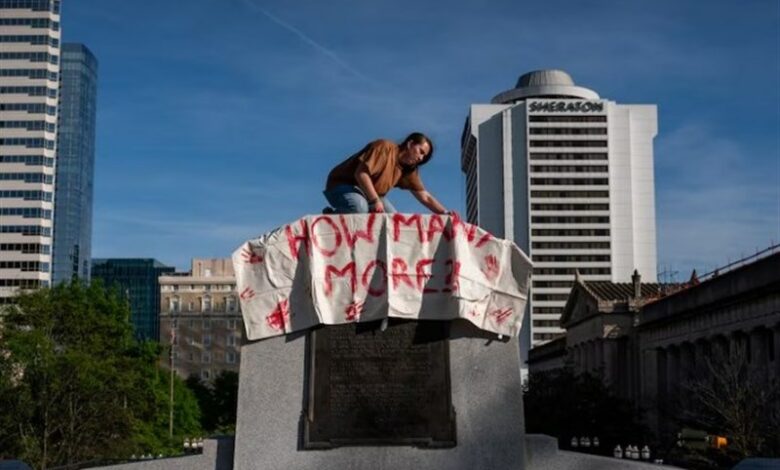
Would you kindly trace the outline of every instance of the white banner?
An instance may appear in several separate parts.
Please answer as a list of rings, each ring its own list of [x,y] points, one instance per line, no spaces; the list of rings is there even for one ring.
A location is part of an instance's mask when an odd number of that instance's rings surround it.
[[[374,321],[387,317],[414,319],[450,320],[462,317],[482,329],[502,335],[515,336],[520,329],[527,299],[531,270],[530,259],[512,242],[495,238],[489,233],[454,216],[410,214],[350,214],[308,216],[243,244],[232,256],[242,311],[248,339],[256,340],[303,330],[316,325]]]

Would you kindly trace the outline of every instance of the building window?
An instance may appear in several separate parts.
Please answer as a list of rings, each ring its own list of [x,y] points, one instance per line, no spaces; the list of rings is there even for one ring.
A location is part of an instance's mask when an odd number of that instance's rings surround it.
[[[202,299],[202,311],[206,312],[210,312],[212,309],[212,301],[210,296],[204,296]]]
[[[532,255],[532,260],[535,262],[605,262],[610,261],[610,255]]]
[[[206,330],[211,329],[211,320],[209,319],[205,319],[203,320],[202,321],[202,328]]]
[[[178,296],[175,296],[170,298],[170,311],[173,312],[179,312],[180,310],[180,300]]]
[[[534,340],[545,341],[554,339],[557,337],[561,336],[561,334],[547,333],[534,333]]]
[[[209,352],[203,352],[202,355],[202,363],[207,364],[211,363],[211,353]]]
[[[233,335],[228,335],[226,338],[226,345],[229,346],[235,346],[236,344],[236,337]]]
[[[569,298],[569,293],[555,294],[549,294],[537,293],[533,295],[533,300],[538,301],[565,301]]]
[[[207,334],[204,334],[202,340],[203,338],[203,346],[206,347],[210,347],[211,345],[211,335]]]
[[[236,320],[227,320],[227,328],[230,329],[235,329],[236,327]]]
[[[234,297],[230,296],[226,298],[227,311],[230,312],[234,312],[236,308],[236,301]]]
[[[236,354],[233,352],[227,352],[226,355],[226,362],[229,364],[234,364],[236,361]]]
[[[205,380],[209,380],[211,377],[211,375],[210,370],[206,369],[202,369],[204,370],[201,370],[201,379]]]

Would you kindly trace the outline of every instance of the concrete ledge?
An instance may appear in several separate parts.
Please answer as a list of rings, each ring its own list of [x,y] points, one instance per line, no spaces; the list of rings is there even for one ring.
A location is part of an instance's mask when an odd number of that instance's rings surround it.
[[[611,458],[607,457],[559,450],[556,438],[550,436],[538,434],[532,434],[525,437],[526,446],[527,464],[526,468],[530,470],[610,470],[669,469],[680,468],[670,466],[653,464],[637,461]]]
[[[230,436],[222,437],[204,440],[203,452],[199,454],[139,461],[102,467],[91,467],[95,469],[128,470],[231,470],[233,466],[233,456],[234,438]]]

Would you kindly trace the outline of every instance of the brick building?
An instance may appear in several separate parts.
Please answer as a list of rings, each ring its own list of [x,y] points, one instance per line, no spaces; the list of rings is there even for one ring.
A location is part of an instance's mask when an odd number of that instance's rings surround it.
[[[239,371],[240,349],[244,336],[244,331],[232,263],[229,258],[221,259],[193,259],[191,272],[166,275],[159,278],[161,292],[160,313],[160,336],[162,345],[169,347],[173,337],[173,368],[183,379],[193,374],[208,381],[224,370]]]

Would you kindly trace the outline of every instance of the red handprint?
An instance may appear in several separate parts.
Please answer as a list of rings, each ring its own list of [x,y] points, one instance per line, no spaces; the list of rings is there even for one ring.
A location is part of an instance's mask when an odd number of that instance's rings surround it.
[[[485,258],[485,266],[482,270],[488,280],[493,281],[498,276],[499,272],[499,267],[497,258],[493,255],[487,255]]]
[[[512,313],[512,308],[499,309],[490,313],[490,316],[494,316],[497,324],[502,324]]]
[[[255,295],[255,291],[248,287],[241,291],[240,295],[239,295],[242,300],[247,300],[252,299]]]
[[[355,321],[359,319],[364,307],[364,302],[354,302],[347,306],[345,312],[346,316],[346,320],[349,322]]]
[[[263,262],[263,258],[262,255],[255,253],[249,248],[244,248],[241,253],[241,255],[245,262],[251,264],[257,264]]]
[[[289,300],[286,299],[279,302],[274,310],[270,314],[266,316],[266,323],[273,329],[279,331],[283,331],[286,325],[289,321],[290,312],[289,311]]]

